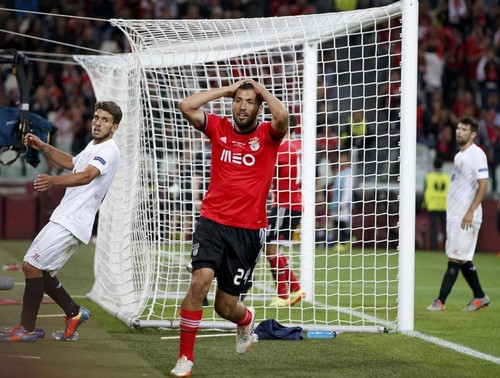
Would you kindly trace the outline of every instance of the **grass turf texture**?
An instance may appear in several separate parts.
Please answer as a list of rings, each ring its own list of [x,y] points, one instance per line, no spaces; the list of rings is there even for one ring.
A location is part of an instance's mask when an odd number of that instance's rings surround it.
[[[473,357],[412,337],[400,334],[367,334],[345,333],[334,339],[318,340],[306,340],[295,342],[265,341],[255,344],[247,354],[241,356],[234,353],[234,336],[197,339],[195,352],[196,358],[194,372],[198,377],[311,377],[431,377],[487,377],[500,376],[500,364]],[[52,332],[63,328],[62,311],[54,304],[43,304],[37,326],[46,329],[47,337],[30,344],[18,344],[0,343],[0,377],[74,377],[158,377],[167,375],[175,363],[178,347],[177,340],[161,340],[161,336],[176,336],[178,332],[146,329],[140,330],[130,329],[85,298],[77,298],[78,303],[88,308],[93,317],[80,327],[80,340],[73,342],[59,342],[51,338]],[[500,328],[498,322],[500,311],[500,290],[498,279],[499,257],[493,254],[476,254],[475,261],[484,290],[490,296],[492,303],[489,308],[471,313],[461,312],[472,296],[465,280],[460,276],[446,304],[446,311],[435,313],[424,310],[436,296],[446,267],[446,259],[443,253],[418,252],[416,256],[415,295],[415,330],[429,336],[433,336],[494,357],[496,362],[500,361]],[[82,246],[57,276],[72,295],[83,296],[91,289],[93,278],[93,246]],[[0,245],[0,265],[16,262],[20,264],[30,242],[1,240]],[[0,326],[17,324],[21,305],[1,305],[0,310]],[[24,286],[16,284],[14,290],[0,291],[0,298],[21,299]],[[22,272],[1,271],[0,276],[11,276],[18,284],[24,281]],[[51,314],[60,314],[56,317],[44,317]]]

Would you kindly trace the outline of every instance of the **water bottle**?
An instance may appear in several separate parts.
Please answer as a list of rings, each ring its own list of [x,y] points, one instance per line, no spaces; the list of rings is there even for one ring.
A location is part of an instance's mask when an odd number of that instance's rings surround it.
[[[319,339],[332,338],[337,337],[338,333],[334,331],[328,330],[308,330],[307,333],[307,337],[313,339]]]
[[[0,337],[4,337],[8,332],[10,332],[11,329],[12,331],[12,327],[6,326],[4,326],[0,328]]]
[[[53,333],[52,334],[53,338],[60,340],[64,333],[64,331],[57,331]],[[65,340],[74,341],[78,340],[79,336],[78,332],[76,330],[73,335],[69,338]]]

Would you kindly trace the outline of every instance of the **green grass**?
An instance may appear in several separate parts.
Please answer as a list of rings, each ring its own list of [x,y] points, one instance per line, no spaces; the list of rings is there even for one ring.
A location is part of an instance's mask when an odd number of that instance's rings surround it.
[[[499,257],[493,254],[476,254],[475,261],[483,287],[492,300],[492,305],[487,309],[471,313],[460,311],[471,298],[471,293],[463,277],[459,278],[447,302],[446,312],[432,313],[424,309],[436,297],[446,266],[446,259],[443,253],[418,252],[416,256],[415,297],[415,332],[434,337],[492,356],[497,363],[470,356],[417,338],[396,333],[378,334],[345,333],[336,338],[324,340],[316,339],[291,342],[277,341],[262,341],[254,345],[247,355],[239,356],[234,352],[234,337],[199,338],[196,343],[196,356],[195,375],[201,377],[310,377],[489,377],[500,376],[500,329],[498,325],[500,289],[498,278]],[[49,337],[32,344],[15,345],[0,343],[0,376],[11,377],[141,377],[157,377],[167,375],[177,358],[178,340],[161,340],[161,336],[176,336],[178,332],[148,329],[132,330],[85,298],[78,298],[79,303],[89,308],[94,316],[81,327],[81,339],[72,343],[59,343]],[[81,247],[58,276],[70,294],[84,295],[91,289],[93,278],[93,247]],[[29,242],[0,241],[0,265],[16,261],[20,263]],[[20,306],[0,306],[1,325],[18,321]],[[41,317],[37,325],[54,330],[61,326],[61,318]],[[24,360],[18,376],[14,357],[23,354],[42,356],[38,361]],[[22,285],[16,285],[15,290],[0,292],[0,297],[19,299],[22,295]],[[17,282],[22,282],[22,272],[0,272],[0,276],[13,276]],[[42,305],[41,314],[58,312],[56,305]],[[62,368],[59,359],[71,361]]]

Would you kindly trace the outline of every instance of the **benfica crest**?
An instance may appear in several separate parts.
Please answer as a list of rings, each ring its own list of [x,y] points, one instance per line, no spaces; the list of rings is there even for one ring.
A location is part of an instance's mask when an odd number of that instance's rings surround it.
[[[248,143],[252,151],[256,151],[259,150],[260,146],[259,140],[258,137],[254,137],[250,139]]]

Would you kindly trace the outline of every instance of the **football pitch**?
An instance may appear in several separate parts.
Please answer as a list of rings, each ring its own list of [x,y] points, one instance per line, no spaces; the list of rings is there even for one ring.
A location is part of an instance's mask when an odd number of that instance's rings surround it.
[[[247,354],[238,356],[234,350],[234,336],[217,333],[201,332],[202,337],[196,341],[194,375],[200,377],[458,377],[489,377],[500,376],[500,328],[498,324],[500,313],[499,257],[495,254],[477,253],[474,259],[483,288],[493,303],[486,309],[470,313],[461,311],[473,295],[461,275],[447,301],[446,311],[435,313],[424,310],[437,295],[446,265],[446,258],[442,252],[417,252],[415,280],[415,331],[410,335],[397,334],[344,333],[333,339],[305,339],[301,341],[262,341],[255,344]],[[91,310],[92,318],[80,328],[80,339],[72,342],[60,342],[52,339],[51,333],[63,328],[62,311],[47,298],[41,308],[37,326],[46,330],[46,337],[29,344],[0,343],[0,377],[54,377],[91,378],[110,377],[159,377],[168,375],[177,357],[177,331],[169,331],[146,329],[131,329],[105,312],[85,297],[93,283],[93,246],[82,246],[58,275],[59,279],[79,303]],[[15,289],[0,291],[0,326],[17,324],[19,317],[24,281],[22,272],[1,270],[0,277],[11,276],[16,282]],[[30,242],[0,240],[0,266],[15,263],[21,264],[23,255]]]

